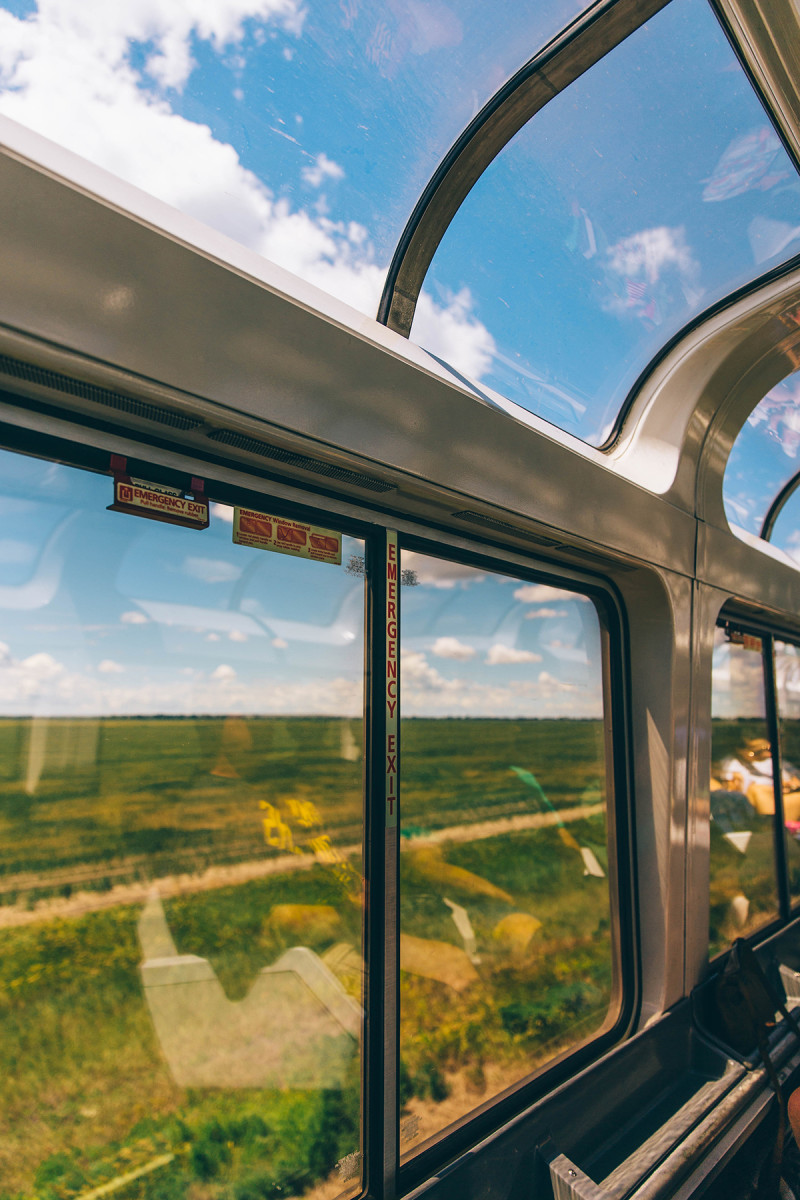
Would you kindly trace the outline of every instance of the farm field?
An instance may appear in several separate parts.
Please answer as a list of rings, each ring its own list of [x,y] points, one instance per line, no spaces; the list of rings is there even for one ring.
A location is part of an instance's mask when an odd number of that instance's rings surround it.
[[[362,993],[360,852],[362,791],[361,728],[355,720],[272,718],[161,718],[0,722],[0,881],[6,913],[23,912],[27,923],[0,927],[0,1073],[6,1081],[0,1101],[0,1197],[4,1200],[76,1200],[112,1183],[121,1200],[260,1200],[301,1194],[323,1179],[334,1193],[359,1188],[359,1008]],[[597,776],[599,722],[414,719],[403,723],[403,783],[401,1007],[403,1033],[402,1094],[408,1151],[437,1131],[437,1105],[453,1119],[447,1097],[463,1096],[467,1109],[490,1098],[496,1077],[512,1081],[602,1027],[609,1009],[612,976],[603,784]],[[214,883],[212,868],[275,862],[282,869],[232,885]],[[283,959],[307,971],[318,1005],[299,1009]],[[163,885],[178,875],[211,882],[182,894]],[[104,908],[69,916],[69,904],[102,895]],[[454,922],[456,907],[468,913],[474,947]],[[292,1046],[290,1020],[300,1026],[311,1055]],[[599,873],[586,874],[582,850],[591,849]],[[430,962],[449,946],[445,975]],[[124,901],[134,883],[148,898]]]

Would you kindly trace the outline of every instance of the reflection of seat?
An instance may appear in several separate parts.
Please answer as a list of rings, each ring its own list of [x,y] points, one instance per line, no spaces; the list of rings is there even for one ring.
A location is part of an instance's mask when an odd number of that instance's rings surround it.
[[[161,1047],[177,1085],[189,1087],[260,1088],[282,1087],[323,1088],[341,1086],[356,1046],[362,1019],[362,1009],[344,990],[329,968],[309,948],[292,947],[273,966],[262,969],[248,995],[242,1001],[230,1002],[207,959],[177,953],[159,897],[153,893],[142,911],[138,928],[144,959],[141,970],[146,999]]]
[[[734,789],[727,789],[719,786],[715,787],[712,779],[712,789],[710,793],[710,805],[712,819],[723,834],[738,830],[745,830],[752,826],[754,813],[752,805],[742,791]]]

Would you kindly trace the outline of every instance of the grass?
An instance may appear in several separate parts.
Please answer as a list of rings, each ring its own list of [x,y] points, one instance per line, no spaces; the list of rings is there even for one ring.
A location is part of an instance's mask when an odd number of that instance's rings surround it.
[[[292,846],[265,843],[264,814],[282,822],[295,848],[308,851],[313,838],[330,838],[313,867],[176,897],[164,905],[177,950],[210,962],[230,1001],[246,997],[259,973],[299,940],[321,956],[336,944],[361,948],[359,857],[336,849],[360,843],[362,781],[359,723],[311,718],[197,719],[49,721],[48,726],[0,720],[0,881],[7,903],[32,907],[98,889],[109,892],[110,907],[64,919],[44,907],[33,924],[0,928],[0,1200],[70,1200],[162,1158],[165,1164],[134,1179],[119,1192],[120,1200],[263,1200],[301,1193],[358,1150],[360,1089],[357,1053],[341,1086],[320,1090],[197,1090],[176,1085],[161,1050],[141,987],[137,905],[114,902],[116,884],[285,855]],[[612,990],[608,882],[585,874],[577,845],[555,826],[515,829],[471,842],[465,825],[544,811],[539,797],[509,769],[515,764],[534,772],[555,809],[602,802],[602,729],[593,721],[410,720],[403,724],[404,831],[455,830],[459,838],[440,843],[446,883],[435,882],[413,837],[402,839],[402,931],[419,938],[463,945],[444,897],[467,909],[479,950],[472,984],[460,991],[422,975],[401,972],[403,1098],[444,1099],[453,1072],[464,1072],[478,1088],[487,1064],[505,1063],[524,1076],[540,1061],[596,1030],[605,1018]],[[270,915],[278,905],[334,910],[334,922],[309,922],[302,936]],[[516,912],[542,923],[528,946],[514,947],[496,937],[497,924]],[[569,824],[569,834],[604,861],[605,818],[599,815]],[[358,992],[358,979],[341,976],[345,990]],[[476,877],[493,885],[474,891]]]

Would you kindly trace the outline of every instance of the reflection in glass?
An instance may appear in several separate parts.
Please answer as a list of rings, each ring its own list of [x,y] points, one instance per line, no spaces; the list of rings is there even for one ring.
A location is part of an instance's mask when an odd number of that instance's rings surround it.
[[[773,830],[775,809],[771,749],[765,715],[763,662],[760,650],[727,641],[724,628],[716,629],[712,685],[712,755],[710,793],[711,833],[710,866],[710,956],[726,948],[736,936],[749,934],[778,916]]]
[[[401,557],[401,766],[401,1150],[409,1155],[451,1123],[532,1073],[541,1064],[599,1032],[610,1016],[612,976],[601,648],[597,613],[588,598],[548,585],[526,583],[459,564],[404,551]]]
[[[139,1170],[141,1199],[296,1194],[325,1179],[331,1195],[360,1187],[360,1046],[362,1019],[363,578],[345,569],[353,554],[363,561],[363,544],[345,537],[342,568],[241,547],[231,542],[232,509],[213,504],[211,527],[202,533],[109,512],[111,480],[3,452],[3,504],[21,513],[12,548],[0,546],[0,962],[0,1074],[0,1177],[10,1195],[80,1197]]]
[[[800,655],[796,645],[775,641],[775,668],[782,768],[786,852],[790,898],[793,903],[800,899]]]
[[[482,380],[519,406],[597,446],[607,439],[630,387],[650,360],[687,321],[721,297],[797,251],[800,234],[800,182],[713,13],[704,0],[674,0],[537,113],[484,173],[455,217],[432,262],[425,286],[440,302],[460,296],[492,336],[482,341]],[[415,323],[412,338],[428,346],[425,330]]]
[[[780,382],[755,407],[742,428],[731,450],[724,477],[724,503],[729,523],[759,536],[769,509],[779,492],[800,469],[800,373],[796,372]],[[790,516],[784,509],[769,539],[794,558],[800,554],[796,510],[793,525],[787,526]]]

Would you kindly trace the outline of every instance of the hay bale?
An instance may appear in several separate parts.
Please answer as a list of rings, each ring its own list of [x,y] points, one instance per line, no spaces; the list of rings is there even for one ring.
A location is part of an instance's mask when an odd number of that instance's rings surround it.
[[[449,943],[402,934],[400,938],[400,962],[401,970],[440,982],[460,993],[479,979],[478,973],[464,950]]]
[[[503,917],[494,928],[492,935],[502,946],[505,950],[515,957],[524,957],[528,952],[534,936],[542,926],[542,921],[527,913],[515,912]]]
[[[273,906],[268,917],[268,925],[272,930],[294,940],[299,944],[310,942],[330,941],[338,937],[341,927],[341,918],[336,909],[328,905],[282,904]]]

